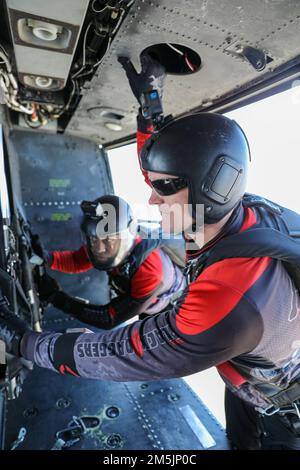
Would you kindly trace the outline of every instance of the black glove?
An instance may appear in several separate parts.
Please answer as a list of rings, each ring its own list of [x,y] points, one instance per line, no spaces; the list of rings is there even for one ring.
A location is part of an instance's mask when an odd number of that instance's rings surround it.
[[[53,261],[53,257],[52,253],[45,249],[44,245],[43,244],[40,239],[39,235],[35,234],[34,233],[31,237],[31,245],[33,250],[35,254],[39,256],[47,266],[51,266],[51,265]]]
[[[52,302],[56,295],[60,290],[60,287],[56,280],[48,274],[46,273],[38,278],[37,283],[38,292],[40,301],[42,302],[43,306],[47,306],[48,304]]]
[[[9,310],[7,302],[2,298],[0,301],[0,338],[3,339],[6,345],[6,351],[16,356],[20,356],[20,344],[23,336],[29,329],[28,325],[24,321],[17,317],[14,313]]]
[[[132,92],[141,106],[141,102],[140,98],[143,93],[148,92],[154,89],[158,92],[160,99],[162,99],[164,82],[166,75],[165,67],[146,53],[141,56],[141,72],[138,74],[129,58],[122,56],[117,58],[125,70]]]

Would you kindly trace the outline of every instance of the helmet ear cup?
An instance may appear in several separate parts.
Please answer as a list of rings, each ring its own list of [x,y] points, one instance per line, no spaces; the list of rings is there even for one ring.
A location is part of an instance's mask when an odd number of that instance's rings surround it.
[[[217,158],[211,170],[203,182],[202,190],[205,196],[214,201],[220,204],[225,204],[229,202],[234,194],[235,190],[239,185],[243,171],[242,165],[227,156],[222,156]]]

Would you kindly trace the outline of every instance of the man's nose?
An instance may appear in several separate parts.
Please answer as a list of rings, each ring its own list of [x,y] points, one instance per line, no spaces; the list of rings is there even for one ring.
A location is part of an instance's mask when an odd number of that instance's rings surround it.
[[[101,253],[105,252],[106,250],[105,243],[103,241],[99,240],[98,243],[98,252]]]
[[[161,204],[163,202],[163,198],[153,189],[152,190],[148,203],[149,202],[150,205]]]

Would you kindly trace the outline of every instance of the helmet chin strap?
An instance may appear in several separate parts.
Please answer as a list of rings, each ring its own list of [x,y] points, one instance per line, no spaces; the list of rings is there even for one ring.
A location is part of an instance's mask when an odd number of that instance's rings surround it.
[[[201,227],[197,227],[196,223],[194,222],[191,226],[191,232],[187,231],[183,232],[183,237],[188,245],[188,250],[190,251],[197,250],[201,249],[204,245],[204,237],[203,224]]]
[[[198,232],[203,229],[204,225],[204,223],[199,224],[198,222],[198,225],[196,221],[193,221],[192,225],[191,226],[191,232],[192,234],[196,234]]]

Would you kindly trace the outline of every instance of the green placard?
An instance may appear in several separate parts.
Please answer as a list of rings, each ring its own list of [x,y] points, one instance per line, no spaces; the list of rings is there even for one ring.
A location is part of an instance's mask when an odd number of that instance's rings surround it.
[[[72,214],[67,212],[63,212],[61,213],[52,213],[51,216],[51,221],[59,222],[71,220],[72,218]]]
[[[49,179],[49,187],[52,188],[66,188],[70,186],[71,182],[71,180],[69,179],[57,179],[51,178],[53,179]]]

